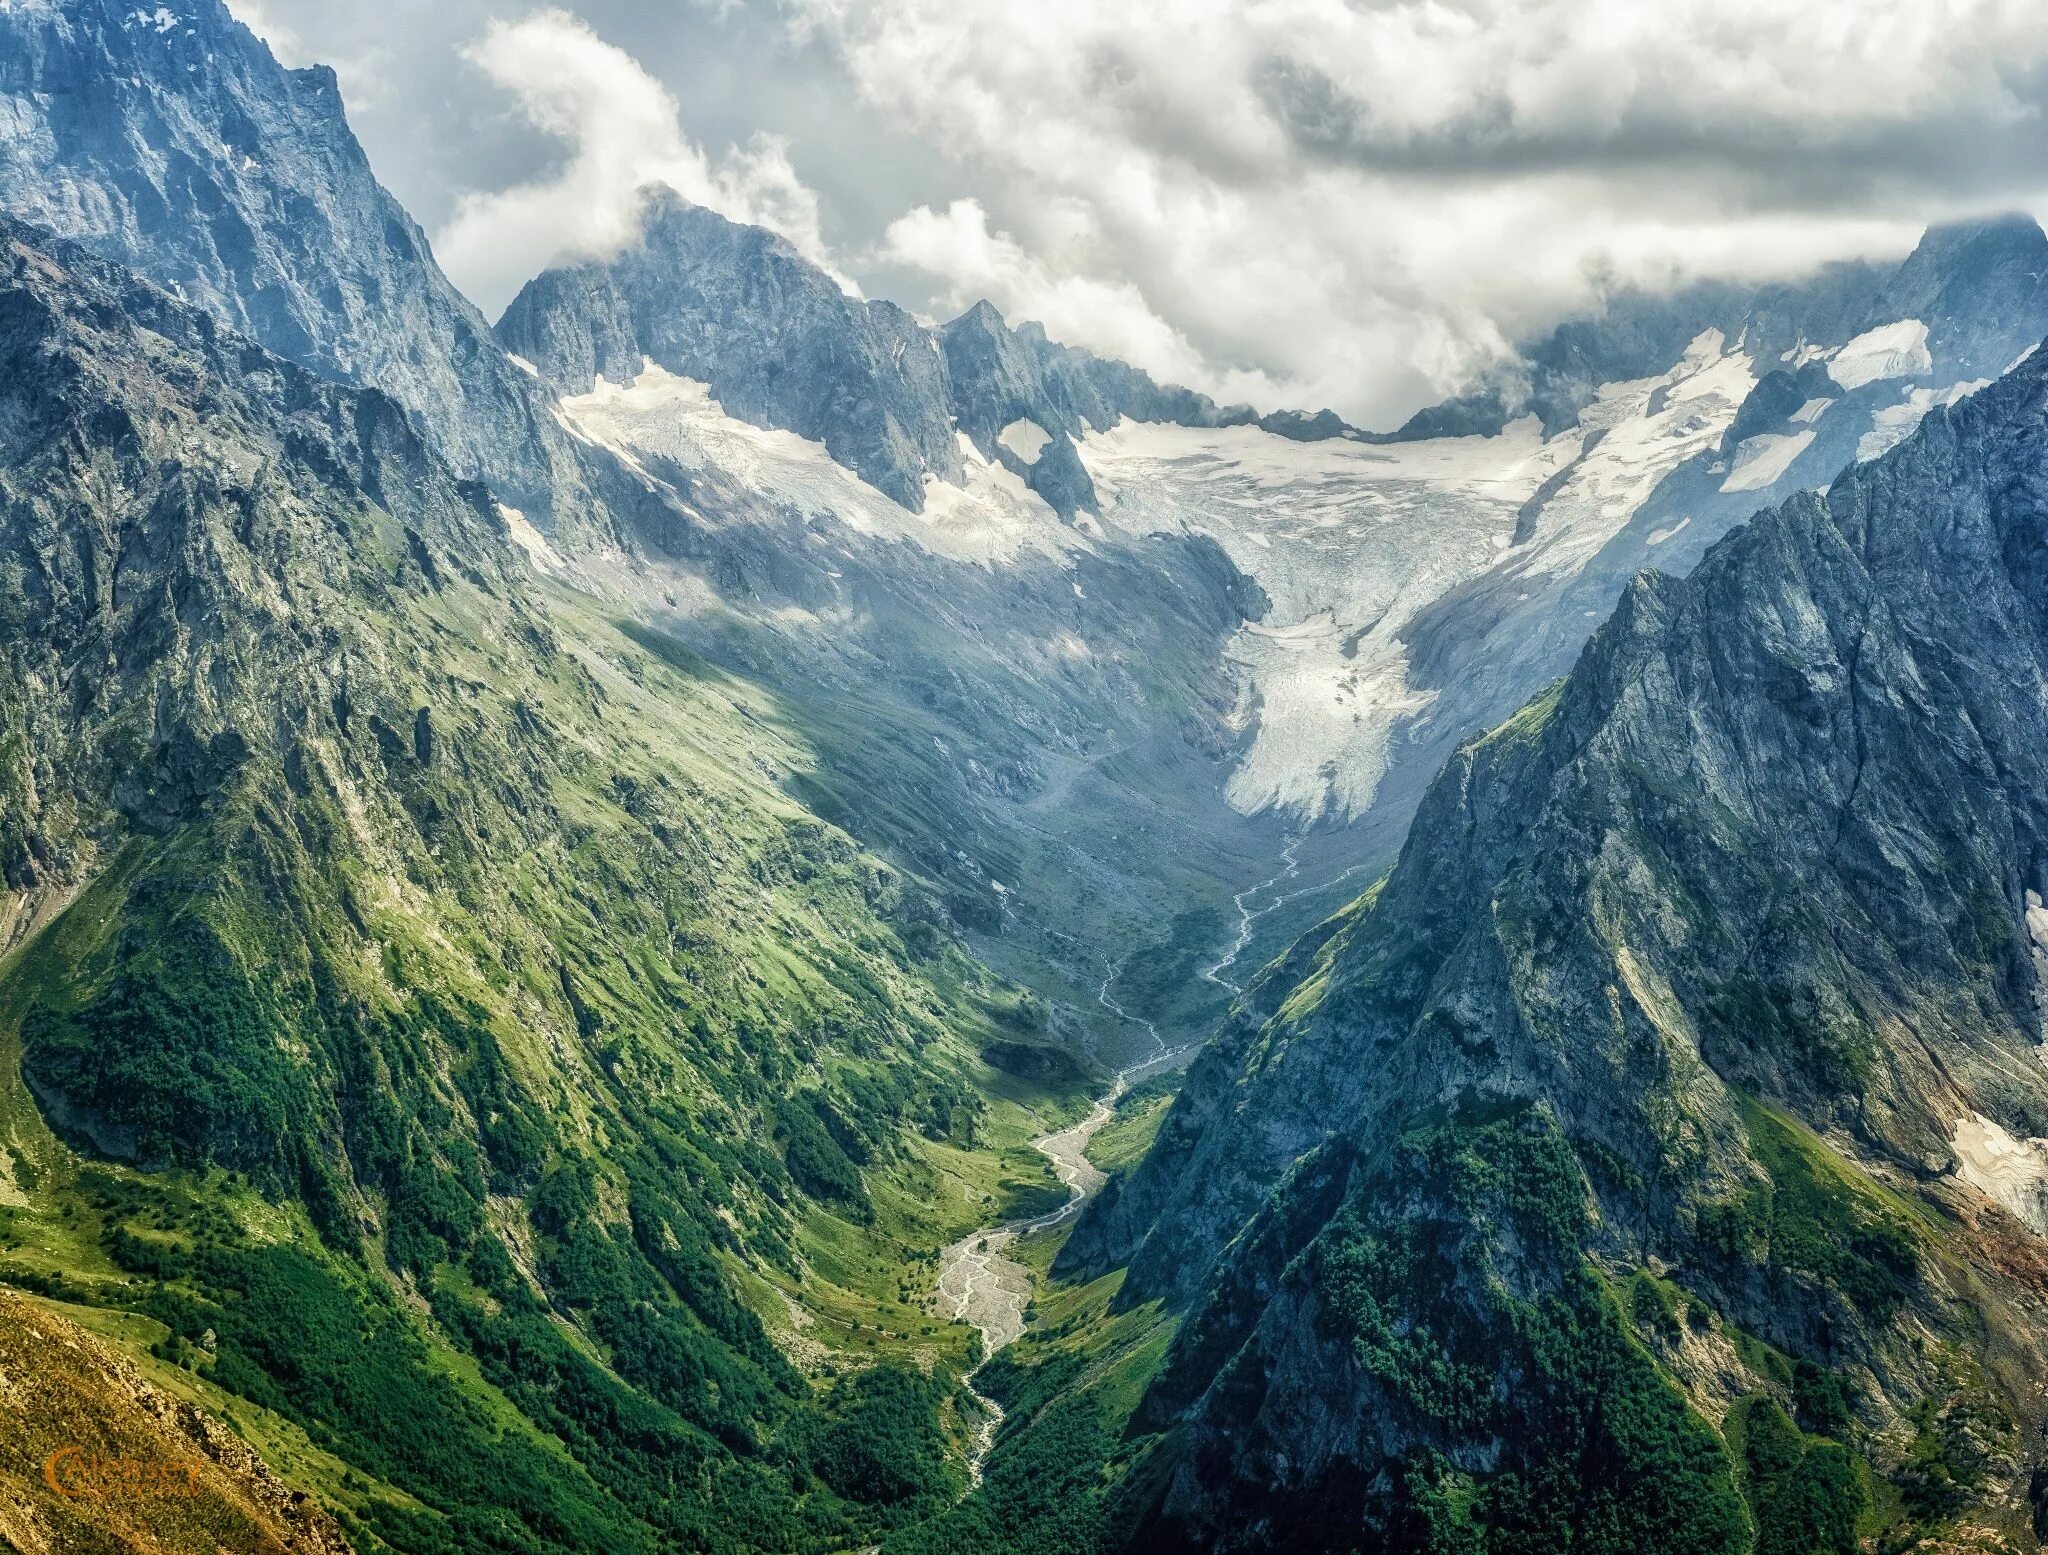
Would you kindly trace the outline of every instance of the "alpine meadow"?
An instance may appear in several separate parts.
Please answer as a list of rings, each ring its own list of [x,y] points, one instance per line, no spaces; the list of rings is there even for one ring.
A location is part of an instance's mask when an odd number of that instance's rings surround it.
[[[1995,0],[1580,0],[868,0],[584,1],[0,0],[0,1548],[40,1555],[2015,1555],[2048,1550],[2048,352],[2048,13]]]

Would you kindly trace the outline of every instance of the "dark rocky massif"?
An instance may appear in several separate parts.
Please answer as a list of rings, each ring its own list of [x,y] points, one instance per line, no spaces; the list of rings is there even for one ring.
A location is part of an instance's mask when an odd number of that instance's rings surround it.
[[[1131,1263],[1122,1299],[1192,1302],[1141,1419],[1179,1433],[1179,1458],[1150,1537],[1201,1549],[1844,1549],[1963,1521],[1986,1548],[2032,1537],[2048,1327],[2038,1186],[2048,1125],[2041,954],[2028,914],[2048,880],[2048,363],[2038,356],[1878,460],[1751,523],[1681,582],[1645,573],[1563,682],[1453,760],[1429,791],[1399,863],[1383,884],[1279,962],[1198,1064],[1142,1169],[1082,1225],[1063,1257],[1079,1268]],[[2007,1173],[1988,1170],[1983,1139],[2005,1145]]]
[[[1160,385],[1135,368],[1052,342],[1035,323],[1012,329],[986,301],[934,332],[891,303],[858,300],[777,236],[690,204],[664,186],[643,190],[639,240],[614,258],[552,268],[526,285],[498,323],[500,339],[564,394],[587,393],[596,377],[628,385],[648,362],[703,383],[730,416],[820,441],[835,459],[912,511],[924,510],[926,476],[958,483],[963,473],[955,428],[988,460],[1006,464],[1065,519],[1100,506],[1076,447],[1081,436],[1128,418],[1193,426],[1256,425],[1298,439],[1361,435],[1330,413],[1258,415],[1248,407],[1222,407],[1192,390]],[[1048,441],[1027,459],[1002,445],[1005,427],[1032,422]]]
[[[705,382],[730,415],[823,442],[833,456],[913,512],[923,510],[925,474],[957,481],[963,472],[947,412],[944,366],[930,336],[901,307],[858,299],[768,230],[738,225],[661,187],[643,191],[640,240],[614,260],[548,271],[524,288],[500,322],[500,337],[563,394],[587,393],[596,377],[629,384],[649,359],[673,373]]]
[[[339,378],[384,390],[411,412],[459,475],[488,478],[504,500],[566,530],[605,523],[592,488],[606,480],[555,422],[542,387],[506,358],[481,315],[442,275],[417,224],[378,182],[347,124],[334,71],[323,66],[288,71],[218,0],[183,0],[174,8],[97,0],[37,1],[0,10],[0,208],[79,241],[214,313],[273,352]]]

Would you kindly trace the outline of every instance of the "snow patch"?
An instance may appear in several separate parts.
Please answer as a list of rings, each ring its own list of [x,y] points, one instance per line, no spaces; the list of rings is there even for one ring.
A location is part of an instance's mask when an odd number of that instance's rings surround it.
[[[938,555],[992,567],[1029,549],[1061,557],[1087,543],[1011,470],[976,457],[967,463],[965,484],[957,486],[929,474],[924,481],[925,511],[912,513],[838,463],[823,445],[792,432],[758,427],[727,415],[703,383],[677,376],[646,360],[639,376],[626,387],[599,378],[589,394],[563,398],[557,405],[565,425],[580,437],[611,449],[651,486],[662,486],[642,460],[657,459],[674,465],[729,500],[714,507],[769,520],[797,516],[836,519],[856,533],[884,540],[908,541]]]
[[[1880,408],[1873,414],[1873,428],[1859,439],[1855,457],[1859,463],[1880,457],[1906,439],[1933,408],[1955,404],[1986,385],[1990,380],[1979,379],[1958,383],[1943,391],[1922,387],[1912,389],[1896,404]]]
[[[1723,493],[1763,490],[1782,478],[1795,460],[1814,441],[1815,431],[1808,429],[1794,434],[1760,434],[1744,440],[1737,448],[1734,463],[1720,487]]]
[[[1652,531],[1646,540],[1648,544],[1654,546],[1663,544],[1685,530],[1692,523],[1689,515],[1680,519],[1677,524]]]
[[[556,572],[562,568],[561,559],[543,535],[534,527],[521,510],[500,502],[495,504],[498,515],[505,524],[511,538],[525,553],[536,568],[544,572]]]
[[[537,379],[541,377],[539,370],[531,361],[515,353],[507,352],[506,356],[511,363],[530,376]]]
[[[1834,403],[1833,399],[1826,397],[1818,397],[1807,400],[1790,418],[1796,423],[1809,424],[1816,422],[1827,408]]]
[[[1957,1124],[1951,1142],[1959,1176],[2013,1213],[2038,1234],[2048,1235],[2048,1139],[2018,1139],[1990,1118],[1975,1112]]]
[[[1908,377],[1932,371],[1927,324],[1917,319],[1905,319],[1859,334],[1840,348],[1829,361],[1828,370],[1835,382],[1845,389],[1854,389],[1884,379]]]
[[[998,443],[1027,465],[1035,464],[1051,440],[1051,435],[1035,421],[1028,418],[1021,418],[1008,423],[997,436]]]

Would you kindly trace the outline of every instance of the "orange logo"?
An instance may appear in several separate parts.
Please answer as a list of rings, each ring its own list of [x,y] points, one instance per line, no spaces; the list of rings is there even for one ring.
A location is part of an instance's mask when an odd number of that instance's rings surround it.
[[[42,1463],[43,1479],[52,1492],[64,1499],[190,1497],[201,1493],[198,1460],[149,1460],[94,1453],[74,1444],[55,1449]]]

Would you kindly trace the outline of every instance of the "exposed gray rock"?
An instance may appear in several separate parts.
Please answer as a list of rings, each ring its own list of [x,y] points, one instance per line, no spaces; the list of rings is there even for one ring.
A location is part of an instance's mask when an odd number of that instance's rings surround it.
[[[731,415],[821,441],[836,459],[913,511],[922,511],[924,476],[958,480],[963,470],[947,410],[944,365],[933,337],[895,304],[859,300],[767,230],[734,223],[659,186],[643,190],[640,241],[612,259],[552,269],[523,289],[500,320],[499,335],[509,349],[529,360],[563,393],[586,393],[596,377],[629,384],[649,359],[672,373],[703,381]]]
[[[1611,1268],[1655,1265],[1717,1314],[1794,1355],[1853,1369],[1868,1420],[1890,1420],[1946,1387],[1922,1335],[1986,1368],[1998,1407],[2023,1427],[2041,1411],[2026,1378],[2048,1347],[2048,1315],[2026,1282],[1985,1263],[1994,1238],[2012,1234],[1949,1220],[1911,1229],[1874,1189],[1839,1189],[1837,1216],[1806,1237],[1838,1238],[1845,1264],[1766,1240],[1760,1253],[1710,1230],[1759,1183],[1787,1193],[1787,1149],[1843,1153],[1844,1181],[1923,1182],[1961,1120],[1982,1114],[2019,1139],[2048,1134],[2027,893],[2048,889],[2048,365],[2037,358],[1956,408],[1934,409],[1909,442],[1843,475],[1826,494],[1802,494],[1717,547],[1688,580],[1640,576],[1566,681],[1458,754],[1431,787],[1396,868],[1382,887],[1296,949],[1193,1069],[1142,1169],[1077,1228],[1063,1260],[1076,1269],[1131,1264],[1122,1300],[1191,1300],[1153,1423],[1185,1420],[1184,1466],[1167,1501],[1191,1548],[1345,1549],[1399,1502],[1402,1466],[1433,1450],[1482,1480],[1500,1463],[1543,1464],[1545,1445],[1417,1411],[1385,1366],[1361,1363],[1317,1270],[1399,1227],[1428,1224],[1416,1253],[1489,1278],[1462,1294],[1458,1277],[1419,1283],[1430,1331],[1478,1366],[1499,1398],[1529,1385],[1500,1293],[1583,1304],[1587,1295],[1564,1265],[1502,1229],[1522,1222],[1425,1185],[1432,1128],[1463,1129],[1478,1162],[1515,1134],[1563,1139],[1589,1211],[1582,1233]],[[1423,1307],[1386,1307],[1397,1334]]]
[[[1194,426],[1259,425],[1299,440],[1362,435],[1331,413],[1280,412],[1260,419],[1249,407],[1220,407],[1194,391],[1158,384],[1137,369],[1050,341],[1036,322],[1013,328],[985,301],[933,332],[890,303],[858,300],[773,233],[730,221],[659,186],[644,190],[639,241],[615,257],[550,269],[525,287],[498,323],[500,339],[565,395],[588,392],[596,378],[630,384],[646,361],[705,383],[727,413],[754,424],[790,430],[824,444],[833,457],[913,511],[922,511],[926,476],[958,482],[963,473],[954,430],[967,436],[984,459],[1009,467],[1065,519],[1100,505],[1074,445],[1092,429],[1106,430],[1125,418]],[[1018,422],[1034,423],[1046,440],[1028,459],[1003,444],[1002,432]]]
[[[83,243],[206,309],[275,352],[339,379],[382,389],[413,413],[459,474],[488,479],[507,501],[546,525],[555,513],[599,524],[579,450],[555,423],[543,388],[505,357],[480,314],[442,275],[419,228],[376,179],[347,122],[332,69],[287,70],[218,0],[177,0],[143,8],[117,0],[54,0],[0,9],[0,209]]]

